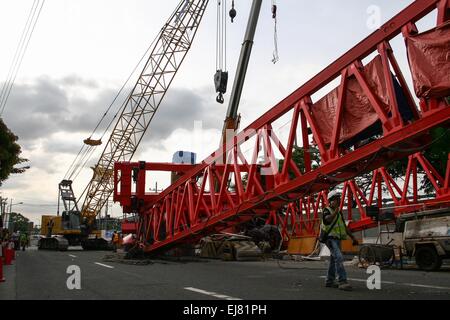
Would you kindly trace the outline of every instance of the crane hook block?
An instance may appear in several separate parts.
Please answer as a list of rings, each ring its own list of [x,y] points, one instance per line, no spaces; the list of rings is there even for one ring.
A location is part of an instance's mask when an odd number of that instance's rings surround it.
[[[237,11],[235,9],[234,4],[234,0],[232,2],[232,7],[230,11],[229,10],[229,15],[231,19],[232,24],[233,23],[235,18],[237,15]]]
[[[84,143],[89,146],[98,146],[102,144],[102,141],[100,140],[94,140],[90,138],[88,138],[84,140]]]
[[[219,93],[219,94],[216,100],[218,103],[222,104],[224,103],[223,94],[225,94],[227,90],[228,76],[228,72],[225,72],[221,70],[217,70],[215,75],[214,78],[215,88],[217,93]]]

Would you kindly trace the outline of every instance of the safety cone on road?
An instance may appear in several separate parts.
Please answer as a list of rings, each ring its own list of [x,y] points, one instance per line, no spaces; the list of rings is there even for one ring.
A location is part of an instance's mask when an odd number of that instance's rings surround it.
[[[11,265],[12,263],[12,256],[13,254],[12,249],[8,248],[6,248],[5,253],[5,265]]]
[[[3,282],[5,282],[5,279],[3,273],[3,257],[0,257],[0,283]]]

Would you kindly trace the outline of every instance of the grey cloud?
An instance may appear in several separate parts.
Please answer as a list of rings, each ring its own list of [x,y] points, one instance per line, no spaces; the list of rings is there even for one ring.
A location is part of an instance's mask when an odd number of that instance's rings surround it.
[[[30,159],[32,167],[42,169],[49,173],[55,172],[55,166],[51,163],[57,160],[59,154],[76,154],[82,146],[82,141],[77,141],[66,138],[65,134],[76,133],[88,137],[117,93],[115,89],[105,88],[92,91],[98,93],[91,98],[83,94],[83,90],[79,87],[74,90],[66,85],[79,84],[89,84],[91,80],[86,80],[72,74],[62,80],[54,80],[47,77],[40,77],[30,84],[17,84],[12,92],[5,118],[8,125],[19,137],[19,142],[25,151],[30,151],[41,145],[43,149],[43,156],[37,155]],[[149,146],[160,148],[164,148],[163,142],[177,129],[193,130],[195,121],[201,121],[204,129],[220,129],[222,125],[226,107],[215,102],[214,93],[210,94],[211,100],[202,99],[203,92],[190,91],[185,89],[171,88],[156,114],[142,142],[141,150]],[[94,138],[99,138],[106,126],[111,120],[128,91],[124,90],[122,97],[118,99],[98,131]],[[107,141],[108,135],[103,140],[102,149]]]
[[[66,93],[48,78],[40,78],[32,85],[24,85],[16,84],[11,94],[5,114],[4,120],[14,133],[22,140],[34,140],[38,138],[43,137],[57,130],[60,122],[64,119],[64,114],[68,113],[68,99]]]
[[[187,90],[176,89],[168,93],[165,101],[163,101],[150,126],[148,134],[145,139],[151,143],[155,143],[170,136],[174,130],[179,129],[193,130],[195,121],[202,121],[202,125],[203,129],[221,129],[226,110],[223,106],[216,104],[214,97],[210,102],[202,99],[200,94]]]
[[[99,85],[97,81],[90,79],[85,79],[75,74],[73,74],[63,78],[61,81],[64,85],[69,86],[80,86],[89,88],[93,89],[99,87]]]
[[[47,139],[52,134],[59,132],[88,132],[92,131],[106,108],[105,106],[110,102],[113,91],[109,89],[102,90],[95,98],[91,100],[79,94],[72,98],[68,88],[63,86],[64,81],[54,80],[46,77],[42,77],[30,84],[23,85],[16,84],[8,102],[8,107],[5,113],[5,120],[14,133],[19,136],[20,143],[29,146],[34,146],[36,140]]]

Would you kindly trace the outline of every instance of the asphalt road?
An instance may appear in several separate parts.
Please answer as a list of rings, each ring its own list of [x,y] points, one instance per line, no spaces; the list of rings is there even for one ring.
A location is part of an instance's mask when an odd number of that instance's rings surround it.
[[[0,285],[0,300],[13,299],[51,300],[56,299],[94,299],[207,300],[293,300],[316,299],[398,299],[402,300],[421,299],[450,299],[450,268],[440,272],[429,273],[413,270],[381,270],[381,290],[369,290],[365,282],[369,276],[364,269],[351,266],[346,267],[350,282],[355,289],[351,293],[324,287],[324,277],[327,265],[326,261],[305,262],[283,261],[237,262],[226,262],[214,260],[201,260],[186,262],[154,260],[152,264],[142,266],[101,261],[106,252],[87,252],[80,250],[72,250],[65,252],[40,251],[30,249],[19,253],[14,265],[5,267],[7,282]],[[68,290],[67,281],[70,276],[67,272],[68,266],[78,266],[81,273],[80,283],[81,289]]]

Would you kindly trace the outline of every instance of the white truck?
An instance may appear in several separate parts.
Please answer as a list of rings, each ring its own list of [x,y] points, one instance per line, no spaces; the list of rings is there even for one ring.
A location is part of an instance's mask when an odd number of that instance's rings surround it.
[[[403,242],[404,250],[408,256],[415,257],[416,263],[419,268],[426,271],[430,271],[439,270],[442,264],[442,260],[445,259],[450,258],[450,213],[449,215],[436,217],[430,216],[426,216],[415,219],[405,220],[403,236]]]

